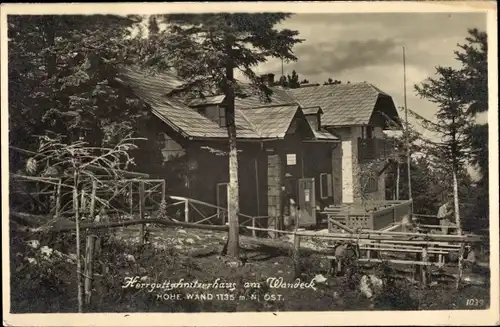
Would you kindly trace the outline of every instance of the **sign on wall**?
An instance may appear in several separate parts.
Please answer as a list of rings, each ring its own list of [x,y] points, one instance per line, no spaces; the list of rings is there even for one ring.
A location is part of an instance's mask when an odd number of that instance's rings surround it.
[[[296,165],[296,154],[287,154],[286,157],[287,165]]]

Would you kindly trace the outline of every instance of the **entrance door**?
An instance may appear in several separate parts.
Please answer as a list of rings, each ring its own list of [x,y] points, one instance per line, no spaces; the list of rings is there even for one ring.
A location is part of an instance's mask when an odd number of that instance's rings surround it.
[[[299,227],[310,227],[316,225],[316,210],[315,187],[315,182],[314,178],[302,178],[298,180],[298,204],[300,209],[299,212]]]

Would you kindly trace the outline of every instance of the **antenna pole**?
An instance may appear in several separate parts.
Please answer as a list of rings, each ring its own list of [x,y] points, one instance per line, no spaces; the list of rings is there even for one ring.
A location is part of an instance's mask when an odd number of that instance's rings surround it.
[[[403,46],[403,62],[404,84],[404,98],[405,120],[405,133],[407,152],[407,160],[408,182],[408,189],[409,199],[412,200],[411,174],[411,160],[409,136],[409,130],[408,115],[407,102],[406,79],[406,66],[405,53],[405,49]]]

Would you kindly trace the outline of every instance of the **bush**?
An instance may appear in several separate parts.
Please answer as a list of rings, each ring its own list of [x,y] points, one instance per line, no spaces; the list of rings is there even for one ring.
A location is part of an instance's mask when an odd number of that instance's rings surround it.
[[[379,268],[384,284],[381,294],[375,297],[374,308],[380,310],[415,310],[419,308],[418,301],[412,297],[411,290],[413,287],[407,280],[397,280],[393,277],[395,274],[393,270],[385,264],[382,264]]]

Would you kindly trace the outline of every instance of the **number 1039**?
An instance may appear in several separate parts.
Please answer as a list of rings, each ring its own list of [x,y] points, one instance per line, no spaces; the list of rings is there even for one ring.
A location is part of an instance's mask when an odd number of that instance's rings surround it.
[[[479,306],[483,306],[485,304],[484,300],[475,298],[470,298],[466,300],[466,306],[475,306],[475,307]]]

